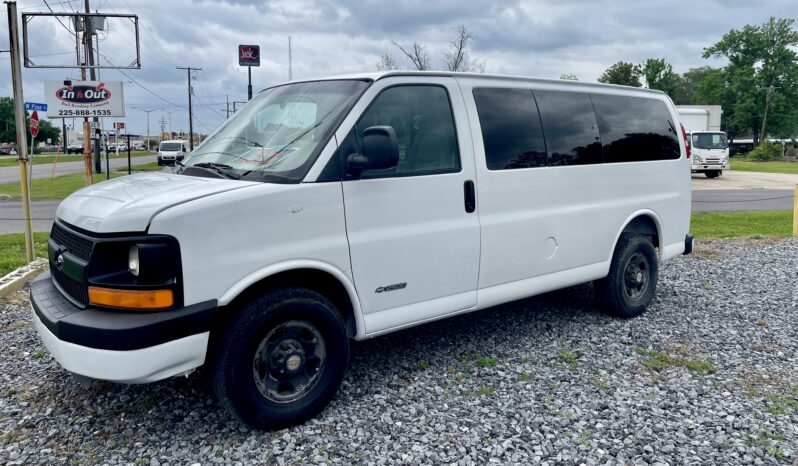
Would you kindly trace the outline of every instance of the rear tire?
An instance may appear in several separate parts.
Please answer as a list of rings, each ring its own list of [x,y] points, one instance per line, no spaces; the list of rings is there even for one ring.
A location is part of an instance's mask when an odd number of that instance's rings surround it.
[[[718,170],[711,170],[713,171],[709,171],[705,172],[705,176],[708,178],[715,178],[720,176],[720,171]]]
[[[595,282],[596,296],[601,307],[608,313],[617,317],[630,318],[642,314],[654,298],[658,274],[658,266],[656,252],[652,243],[648,237],[638,235],[622,234],[615,249],[608,276]]]
[[[271,291],[245,305],[233,318],[221,336],[214,354],[212,385],[219,400],[226,409],[248,425],[260,429],[277,429],[300,423],[314,416],[324,409],[336,392],[343,378],[349,359],[349,341],[343,319],[333,304],[319,293],[301,288],[285,288]]]

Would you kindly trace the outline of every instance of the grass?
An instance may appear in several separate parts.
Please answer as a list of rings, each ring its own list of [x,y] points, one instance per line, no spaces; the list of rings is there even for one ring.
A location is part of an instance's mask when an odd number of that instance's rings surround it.
[[[761,162],[745,160],[741,160],[733,157],[730,161],[730,166],[732,170],[738,171],[775,173],[798,174],[798,163],[792,162],[775,161]]]
[[[33,155],[32,160],[34,165],[47,164],[52,164],[57,157],[54,155]],[[0,156],[0,167],[18,166],[18,160],[17,156]],[[58,156],[59,163],[65,162],[82,161],[85,157],[80,154],[62,155],[64,154]],[[155,152],[137,151],[131,152],[131,157],[138,157],[151,155],[155,155]],[[127,158],[127,153],[120,153],[118,157],[113,152],[109,154],[109,159],[122,158]],[[102,151],[102,159],[105,160],[105,153]]]
[[[42,200],[59,200],[64,198],[75,191],[85,186],[85,177],[83,173],[63,175],[50,179],[49,178],[33,180],[31,187],[31,197],[33,201]],[[21,199],[20,182],[13,182],[15,183],[0,184],[0,194],[5,194],[10,196],[14,199]],[[95,183],[105,181],[107,175],[103,174],[95,174],[93,178]],[[120,177],[125,175],[119,173],[112,173],[112,178]]]
[[[0,236],[0,276],[3,276],[27,263],[25,259],[25,243],[24,234],[4,234]],[[37,257],[46,257],[47,253],[47,240],[50,234],[46,232],[34,233],[34,252]]]
[[[481,367],[495,367],[497,364],[497,360],[492,358],[483,358],[481,357],[476,360],[477,365]]]
[[[751,236],[774,237],[786,237],[791,235],[792,225],[792,211],[756,211],[754,212],[700,212],[692,214],[690,230],[697,238],[730,238]]]
[[[640,348],[635,348],[635,353],[647,358],[642,362],[645,367],[656,372],[675,367],[683,367],[693,372],[704,375],[715,373],[717,370],[713,364],[707,361],[699,359],[690,359],[672,356],[661,350],[647,350]]]

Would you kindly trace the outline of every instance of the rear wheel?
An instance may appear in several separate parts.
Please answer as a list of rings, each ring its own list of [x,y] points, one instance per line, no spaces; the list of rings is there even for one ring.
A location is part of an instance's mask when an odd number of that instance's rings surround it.
[[[719,170],[710,170],[712,171],[707,171],[705,172],[705,176],[709,178],[715,178],[721,175]]]
[[[235,315],[220,340],[215,354],[212,378],[214,389],[222,405],[245,423],[259,429],[276,429],[303,422],[319,413],[333,397],[342,380],[348,362],[349,344],[344,322],[335,306],[320,294],[310,290],[299,288],[287,288],[269,292],[249,303]]]
[[[645,311],[655,295],[658,275],[658,266],[656,252],[652,243],[647,236],[623,234],[616,245],[608,276],[596,282],[595,287],[598,300],[601,306],[610,314],[624,318],[635,317]]]

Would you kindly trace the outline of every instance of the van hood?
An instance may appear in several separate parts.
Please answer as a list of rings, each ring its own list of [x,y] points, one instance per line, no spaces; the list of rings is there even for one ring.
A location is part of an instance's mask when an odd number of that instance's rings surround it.
[[[206,196],[259,184],[254,182],[187,176],[159,172],[131,175],[103,182],[78,190],[61,202],[56,213],[57,218],[69,224],[92,232],[103,233],[145,231],[156,214],[170,207]]]

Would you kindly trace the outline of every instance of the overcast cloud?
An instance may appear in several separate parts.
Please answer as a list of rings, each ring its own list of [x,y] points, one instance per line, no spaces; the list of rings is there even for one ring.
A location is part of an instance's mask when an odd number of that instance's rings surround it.
[[[186,73],[175,66],[201,67],[195,78],[195,131],[209,132],[224,120],[226,95],[231,102],[246,100],[246,69],[237,66],[237,44],[260,44],[262,57],[261,66],[252,70],[255,91],[288,79],[288,35],[292,37],[294,79],[358,71],[374,71],[380,55],[387,52],[403,64],[401,54],[389,41],[409,44],[415,40],[426,45],[436,67],[442,66],[442,55],[458,24],[464,24],[475,33],[472,57],[486,63],[486,72],[556,78],[567,72],[585,81],[595,81],[603,70],[619,60],[640,62],[649,57],[666,58],[678,73],[703,65],[721,66],[723,61],[701,59],[702,49],[718,41],[729,29],[765,22],[769,16],[792,18],[798,16],[796,0],[676,0],[672,1],[524,0],[467,1],[459,0],[320,0],[258,1],[236,0],[91,0],[92,9],[110,13],[134,13],[140,16],[142,69],[124,71],[149,92],[116,70],[102,70],[103,80],[124,80],[128,127],[133,133],[146,133],[146,114],[138,108],[150,110],[150,134],[157,134],[158,120],[171,117],[173,131],[188,130]],[[47,69],[23,69],[25,100],[43,101],[43,80],[80,77],[77,70]],[[102,61],[131,62],[131,31],[114,26],[101,41]],[[31,54],[69,50],[71,35],[55,23],[32,38]],[[8,54],[0,54],[0,96],[12,95]],[[70,11],[83,6],[83,1],[47,0],[54,11]],[[20,0],[17,7],[23,12],[46,11],[44,0]],[[8,36],[4,11],[0,49],[8,49]]]

